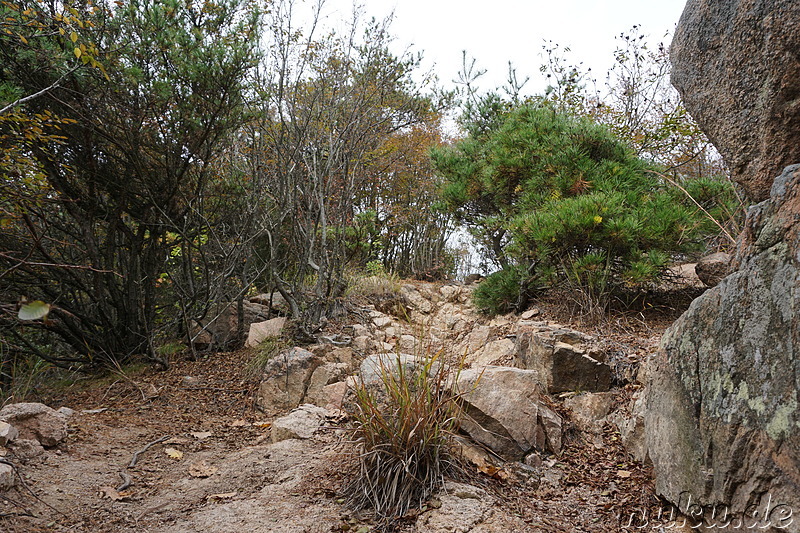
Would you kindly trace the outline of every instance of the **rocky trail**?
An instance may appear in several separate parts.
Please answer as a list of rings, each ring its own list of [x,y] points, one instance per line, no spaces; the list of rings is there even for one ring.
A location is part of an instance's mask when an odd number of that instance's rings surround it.
[[[372,531],[371,517],[347,510],[340,491],[353,469],[346,414],[340,409],[353,374],[368,380],[378,358],[399,353],[409,361],[437,349],[454,358],[464,356],[467,367],[458,379],[473,380],[461,443],[466,472],[452,481],[420,511],[398,523],[399,531],[476,533],[639,530],[646,521],[654,532],[664,525],[650,519],[660,508],[645,455],[635,376],[638,360],[654,349],[669,318],[636,331],[601,337],[552,322],[547,306],[489,320],[475,313],[468,285],[407,284],[394,296],[355,308],[345,321],[328,327],[317,345],[287,349],[270,360],[263,374],[248,370],[255,349],[213,354],[198,361],[176,361],[168,373],[145,369],[74,384],[57,392],[41,391],[41,401],[61,411],[24,404],[6,406],[0,414],[20,434],[1,436],[0,486],[14,486],[0,492],[0,529],[4,531],[291,532]]]

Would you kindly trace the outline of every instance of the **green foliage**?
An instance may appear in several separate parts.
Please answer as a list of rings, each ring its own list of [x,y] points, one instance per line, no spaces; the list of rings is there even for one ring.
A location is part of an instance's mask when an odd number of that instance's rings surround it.
[[[452,369],[437,354],[415,367],[408,368],[397,358],[393,364],[381,368],[382,387],[360,383],[355,386],[355,401],[350,413],[353,419],[354,438],[359,450],[358,457],[359,472],[347,488],[349,503],[357,509],[371,508],[383,523],[403,516],[409,511],[419,507],[437,489],[443,485],[445,474],[454,468],[455,464],[449,453],[452,437],[459,424],[459,411],[454,397],[447,391],[447,384],[453,377]]]
[[[55,302],[47,321],[28,321],[13,329],[15,349],[34,352],[57,364],[94,366],[123,362],[141,354],[163,362],[154,349],[159,327],[165,324],[188,328],[194,305],[203,305],[209,297],[210,266],[221,259],[195,253],[212,222],[204,200],[212,179],[210,163],[220,154],[223,140],[242,120],[245,78],[255,59],[254,29],[259,17],[244,0],[206,2],[135,0],[75,8],[41,0],[16,2],[22,16],[32,17],[34,31],[43,24],[49,29],[23,41],[13,31],[0,35],[0,79],[18,95],[41,95],[18,103],[16,114],[34,119],[48,128],[28,139],[12,128],[17,120],[0,117],[0,146],[11,142],[18,156],[0,159],[0,293],[12,300],[28,299]],[[59,335],[74,353],[56,354],[36,349],[23,336],[37,328]],[[185,315],[175,312],[177,298],[183,298]],[[174,291],[178,277],[193,277]],[[0,323],[13,320],[0,314]]]
[[[473,300],[476,306],[481,312],[491,315],[502,314],[512,311],[518,311],[525,308],[531,291],[527,273],[517,266],[510,266],[490,275],[477,286],[473,293]]]
[[[480,308],[493,313],[514,308],[531,286],[544,287],[567,283],[603,299],[625,290],[639,288],[658,279],[672,254],[686,253],[701,243],[703,230],[708,228],[702,213],[686,197],[659,178],[655,166],[642,159],[604,127],[560,112],[547,105],[523,104],[505,114],[503,121],[481,140],[469,137],[453,146],[433,151],[434,164],[447,181],[442,195],[447,204],[506,269],[488,280],[475,296]],[[717,190],[708,184],[704,200],[714,204]]]

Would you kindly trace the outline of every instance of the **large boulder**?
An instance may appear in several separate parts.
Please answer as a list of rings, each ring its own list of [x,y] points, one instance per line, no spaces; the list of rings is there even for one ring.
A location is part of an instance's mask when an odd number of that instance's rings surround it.
[[[796,0],[749,1],[729,0],[688,0],[671,45],[672,82],[680,92],[688,110],[724,157],[734,179],[743,186],[749,197],[756,201],[762,201],[768,197],[772,181],[786,165],[800,162],[800,34],[797,27],[800,20],[800,3]]]
[[[554,325],[533,322],[517,335],[515,359],[516,366],[537,371],[549,394],[556,394],[568,391],[600,392],[609,390],[611,386],[612,374],[610,367],[596,354],[590,351],[591,337],[580,332]]]
[[[654,466],[657,492],[676,504],[690,496],[697,505],[725,507],[736,516],[760,508],[771,503],[773,528],[783,511],[800,507],[800,322],[800,165],[790,166],[774,181],[770,199],[749,209],[745,232],[737,252],[738,269],[697,299],[665,334],[658,353],[646,362],[645,434],[647,449]]]
[[[291,409],[298,407],[304,400],[309,383],[314,372],[324,361],[310,351],[296,347],[277,354],[267,362],[259,389],[257,400],[257,404],[260,409],[269,413]]]
[[[249,331],[245,346],[250,347],[255,347],[268,338],[280,336],[281,332],[285,325],[286,321],[286,317],[277,317],[266,321],[257,322],[250,324]]]
[[[534,450],[561,453],[561,417],[545,406],[540,399],[543,389],[540,377],[536,371],[505,367],[488,366],[482,369],[465,369],[458,375],[457,390],[461,395],[464,412],[461,428],[474,440],[486,446],[505,459],[512,460],[521,460],[523,456]]]
[[[17,430],[19,439],[35,440],[43,446],[48,447],[57,446],[66,438],[67,434],[66,416],[41,403],[18,403],[5,406],[0,412],[0,422],[6,422]]]

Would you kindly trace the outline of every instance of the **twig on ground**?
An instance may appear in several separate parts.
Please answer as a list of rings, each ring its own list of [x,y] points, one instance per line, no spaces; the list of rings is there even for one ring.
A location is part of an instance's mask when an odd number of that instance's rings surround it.
[[[169,439],[171,437],[168,435],[166,435],[145,445],[142,449],[134,453],[133,457],[131,461],[128,466],[128,468],[134,468],[138,461],[139,456],[153,446]]]
[[[119,472],[119,475],[122,480],[121,484],[114,489],[118,492],[123,491],[131,486],[132,482],[131,477],[127,473],[123,472]]]

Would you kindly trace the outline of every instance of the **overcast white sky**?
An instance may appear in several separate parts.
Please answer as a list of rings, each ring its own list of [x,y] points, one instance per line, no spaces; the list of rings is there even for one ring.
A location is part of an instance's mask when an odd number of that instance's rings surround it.
[[[505,84],[510,60],[522,78],[528,75],[532,78],[525,92],[542,92],[545,83],[539,78],[538,69],[543,62],[541,55],[544,39],[572,48],[571,61],[591,67],[600,84],[613,61],[613,52],[617,45],[615,37],[639,23],[653,44],[663,41],[666,32],[672,33],[686,4],[684,0],[385,0],[360,0],[368,15],[380,19],[395,11],[391,31],[397,38],[398,52],[411,45],[413,51],[424,51],[427,67],[433,67],[442,84],[449,87],[461,67],[463,49],[477,59],[477,65],[488,70],[482,84],[485,90]],[[339,16],[347,19],[352,11],[353,0],[327,0],[324,11],[333,21]]]

